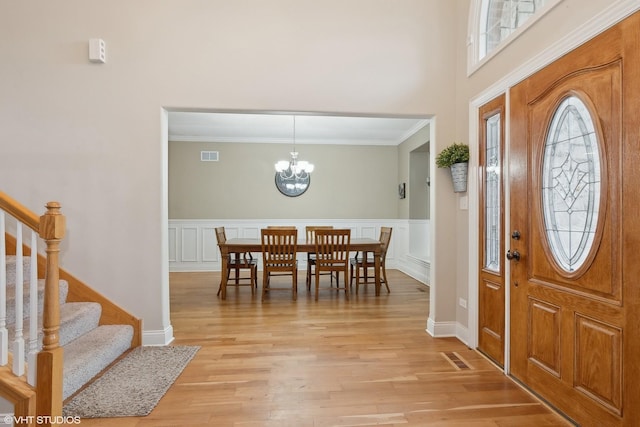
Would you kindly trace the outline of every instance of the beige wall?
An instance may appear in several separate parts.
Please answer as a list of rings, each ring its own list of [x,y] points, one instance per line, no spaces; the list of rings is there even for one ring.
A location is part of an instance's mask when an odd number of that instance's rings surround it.
[[[430,125],[427,125],[398,146],[398,172],[399,182],[405,182],[407,186],[406,190],[407,198],[400,201],[399,208],[399,218],[406,219],[428,219],[430,214],[426,210],[428,206],[427,195],[423,187],[417,188],[412,188],[418,176],[426,176],[429,168],[428,163],[429,162],[428,153],[425,155],[427,163],[424,168],[426,170],[416,171],[411,168],[411,152],[419,149],[423,149],[425,144],[429,144],[431,129]],[[419,210],[411,208],[414,202],[424,204],[424,208]],[[420,181],[426,181],[421,179]]]
[[[467,17],[470,0],[207,0],[137,0],[67,0],[60,2],[25,1],[0,3],[0,129],[0,188],[39,214],[47,200],[59,200],[68,219],[68,234],[62,249],[63,266],[144,320],[144,330],[170,334],[167,255],[168,188],[166,131],[163,127],[162,108],[321,112],[355,114],[432,116],[431,153],[437,153],[452,141],[466,140],[475,145],[476,136],[469,130],[469,102],[549,46],[591,20],[612,4],[611,0],[564,0],[546,17],[468,79],[466,72]],[[457,297],[466,297],[469,287],[469,252],[469,213],[459,208],[460,196],[453,194],[448,172],[432,165],[431,207],[433,225],[431,321],[467,324],[468,312],[457,307]],[[106,40],[107,64],[99,65],[87,61],[88,40],[97,36]],[[405,155],[398,153],[398,182],[406,182]],[[398,217],[408,218],[408,208],[398,203]],[[322,161],[320,153],[308,153],[314,161]]]
[[[428,144],[424,144],[426,145],[423,149],[411,152],[410,157],[410,178],[409,182],[410,194],[408,194],[410,209],[410,219],[414,219],[418,220],[429,219],[430,210],[429,203],[429,165],[430,155],[427,149]]]
[[[0,126],[2,130],[0,164],[0,188],[39,214],[47,200],[59,200],[67,218],[68,234],[61,251],[63,267],[144,320],[145,332],[167,337],[172,334],[169,316],[167,242],[168,190],[166,129],[163,125],[162,108],[318,112],[352,114],[437,116],[437,139],[446,142],[455,137],[455,42],[456,3],[449,0],[208,0],[109,0],[67,0],[60,2],[25,1],[0,3]],[[88,61],[88,39],[97,37],[106,40],[107,64],[95,64]],[[455,288],[439,294],[446,303],[439,315],[454,319]],[[441,257],[442,263],[455,263],[455,253],[448,248]],[[319,153],[309,153],[309,158],[321,160]],[[451,276],[451,265],[442,273]]]
[[[300,159],[311,161],[315,167],[308,190],[300,196],[291,198],[282,195],[274,185],[274,163],[280,159],[289,160],[290,144],[266,144],[169,142],[169,219],[323,219],[393,219],[398,217],[397,168],[397,146],[380,146],[296,145]],[[219,151],[220,158],[219,162],[200,162],[200,150]]]

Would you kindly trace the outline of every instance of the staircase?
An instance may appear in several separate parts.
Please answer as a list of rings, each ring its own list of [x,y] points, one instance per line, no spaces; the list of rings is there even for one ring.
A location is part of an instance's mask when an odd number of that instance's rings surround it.
[[[98,302],[67,302],[69,283],[65,280],[60,280],[59,287],[60,323],[59,344],[64,350],[63,400],[68,398],[131,347],[134,328],[130,325],[99,325],[103,307]],[[13,342],[15,335],[15,298],[16,256],[6,256],[7,274],[7,324],[9,343]],[[42,318],[45,281],[41,279],[38,283],[38,352],[42,347]],[[24,283],[23,301],[26,308],[29,304],[29,282]],[[31,321],[28,310],[24,310],[24,323],[23,330],[28,331]],[[24,258],[23,277],[29,277],[30,263],[29,258]]]
[[[57,202],[48,202],[45,214],[39,217],[0,190],[0,396],[13,403],[15,416],[26,421],[18,425],[35,425],[35,415],[55,417],[62,415],[63,402],[91,381],[107,367],[131,348],[141,345],[141,320],[133,316],[58,266],[60,244],[65,232],[65,219]],[[32,234],[30,244],[22,241],[23,228]],[[10,224],[8,232],[6,225],[7,219]]]

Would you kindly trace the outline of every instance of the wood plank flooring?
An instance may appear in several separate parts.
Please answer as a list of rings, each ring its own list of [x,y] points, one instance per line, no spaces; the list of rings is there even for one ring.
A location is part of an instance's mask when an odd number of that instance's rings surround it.
[[[216,273],[172,273],[170,277],[171,297],[171,318],[177,345],[200,345],[200,351],[149,416],[139,418],[83,419],[81,426],[153,426],[282,427],[369,426],[373,425],[404,426],[518,426],[565,426],[570,425],[517,385],[476,352],[453,338],[432,338],[425,331],[429,306],[429,288],[398,271],[388,270],[391,294],[383,290],[378,298],[370,284],[346,302],[343,293],[329,290],[328,277],[324,278],[318,303],[304,285],[304,272],[300,272],[298,300],[292,301],[290,292],[273,292],[261,303],[259,291],[252,297],[249,287],[229,288],[226,301],[216,297],[220,275]]]

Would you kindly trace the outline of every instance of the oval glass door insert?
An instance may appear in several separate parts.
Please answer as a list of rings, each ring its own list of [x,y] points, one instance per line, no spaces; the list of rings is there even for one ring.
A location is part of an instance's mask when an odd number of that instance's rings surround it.
[[[601,182],[599,144],[590,112],[584,103],[576,96],[569,96],[562,101],[553,115],[546,140],[542,168],[542,202],[547,240],[553,256],[558,265],[568,273],[574,272],[582,266],[587,258],[593,245],[595,237],[601,193]]]

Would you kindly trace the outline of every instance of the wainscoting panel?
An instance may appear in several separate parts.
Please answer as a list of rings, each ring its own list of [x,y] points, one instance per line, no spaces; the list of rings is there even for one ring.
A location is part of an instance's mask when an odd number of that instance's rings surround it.
[[[215,227],[224,226],[227,238],[259,238],[261,228],[271,225],[292,225],[298,227],[299,235],[304,236],[305,226],[310,224],[319,225],[331,225],[337,228],[351,228],[353,238],[378,238],[381,226],[389,226],[393,228],[392,237],[386,259],[387,268],[400,270],[424,283],[429,284],[429,261],[424,254],[429,253],[429,221],[405,220],[349,220],[194,220],[169,220],[169,267],[171,272],[188,271],[220,271],[221,262],[215,234]],[[299,270],[306,270],[306,256],[299,256]],[[420,248],[420,254],[412,254],[410,249]],[[260,262],[260,257],[256,256]]]
[[[360,236],[358,237],[365,238],[374,238],[374,239],[379,237],[379,229],[374,226],[365,226],[360,229]],[[392,233],[392,238],[393,236],[393,231]]]
[[[197,262],[203,258],[197,255],[201,255],[201,251],[199,243],[197,237],[200,233],[198,231],[198,227],[192,226],[187,226],[181,228],[181,243],[182,243],[180,252],[181,256],[181,260],[185,262]]]
[[[168,246],[169,261],[170,265],[178,261],[177,253],[177,227],[170,225],[168,233]]]
[[[243,233],[242,237],[245,238],[260,238],[261,234],[261,227],[248,227],[243,229]]]
[[[409,253],[413,256],[424,261],[428,261],[430,257],[429,248],[430,225],[428,221],[418,220],[409,220],[409,233],[410,237],[409,242]]]
[[[218,248],[215,233],[215,227],[210,227],[204,226],[201,228],[202,244],[202,258],[203,262],[218,262],[220,257],[220,252]]]

